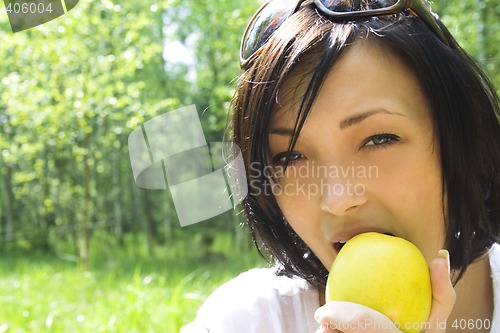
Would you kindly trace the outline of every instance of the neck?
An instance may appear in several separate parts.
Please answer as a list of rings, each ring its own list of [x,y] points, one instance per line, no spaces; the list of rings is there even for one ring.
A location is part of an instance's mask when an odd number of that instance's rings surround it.
[[[455,288],[457,296],[456,302],[452,312],[447,322],[447,333],[458,332],[464,332],[464,328],[468,332],[489,332],[490,330],[483,327],[490,328],[493,312],[493,288],[489,260],[489,256],[485,255],[478,261],[470,265],[461,280],[456,284]]]

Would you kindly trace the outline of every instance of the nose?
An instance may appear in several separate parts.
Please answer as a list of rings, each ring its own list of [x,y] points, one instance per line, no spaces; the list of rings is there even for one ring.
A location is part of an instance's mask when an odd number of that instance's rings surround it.
[[[365,185],[346,179],[337,179],[328,181],[326,188],[324,190],[321,205],[322,210],[331,214],[339,216],[350,214],[360,207],[365,204],[367,200],[366,189]]]

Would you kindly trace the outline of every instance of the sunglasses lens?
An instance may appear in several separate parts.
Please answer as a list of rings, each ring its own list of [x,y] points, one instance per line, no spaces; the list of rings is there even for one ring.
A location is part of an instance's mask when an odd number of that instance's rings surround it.
[[[241,55],[244,60],[249,59],[261,46],[265,44],[270,37],[282,24],[287,18],[293,14],[295,8],[291,6],[289,1],[275,0],[268,3],[257,13],[247,28],[246,35],[241,51]]]
[[[370,10],[387,8],[392,6],[396,4],[400,0],[370,0],[366,1],[356,0],[320,0],[319,2],[327,9],[333,12],[350,12]]]

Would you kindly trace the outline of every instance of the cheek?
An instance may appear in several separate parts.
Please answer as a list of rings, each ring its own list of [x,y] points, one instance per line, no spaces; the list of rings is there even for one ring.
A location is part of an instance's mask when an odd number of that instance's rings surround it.
[[[416,142],[400,149],[396,149],[393,153],[387,154],[384,159],[377,160],[377,176],[375,180],[376,186],[379,190],[384,191],[386,196],[392,197],[394,201],[400,206],[409,209],[413,208],[418,209],[430,205],[441,204],[442,198],[442,184],[441,169],[437,151],[430,150],[430,144],[427,140],[424,142]]]
[[[278,204],[282,212],[289,223],[296,232],[300,229],[300,227],[308,223],[305,221],[311,221],[311,218],[314,213],[311,208],[311,198],[308,199],[307,196],[289,195],[291,194],[287,192],[291,189],[283,186],[275,196]]]
[[[406,162],[399,161],[398,167],[389,172],[381,173],[378,183],[379,192],[378,196],[383,204],[390,212],[402,230],[402,236],[414,243],[423,253],[429,263],[436,255],[438,250],[444,246],[445,228],[442,185],[440,166],[435,155],[407,157]]]
[[[321,211],[318,205],[314,204],[317,198],[312,196],[282,195],[277,195],[276,199],[280,208],[291,227],[299,236],[305,242],[310,246],[315,243],[316,238],[321,236],[321,229],[319,224]]]

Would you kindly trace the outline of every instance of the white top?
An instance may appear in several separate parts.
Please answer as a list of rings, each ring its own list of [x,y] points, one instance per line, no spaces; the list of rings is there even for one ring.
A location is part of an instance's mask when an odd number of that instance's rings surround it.
[[[276,276],[273,268],[262,268],[250,270],[229,281],[217,289],[205,302],[199,310],[195,321],[182,328],[180,333],[232,333],[236,332],[255,333],[313,333],[319,328],[319,324],[314,320],[314,314],[319,305],[318,291],[311,287],[304,279]],[[495,244],[489,252],[494,292],[494,310],[491,333],[500,333],[500,306],[496,306],[500,301],[500,244]]]

